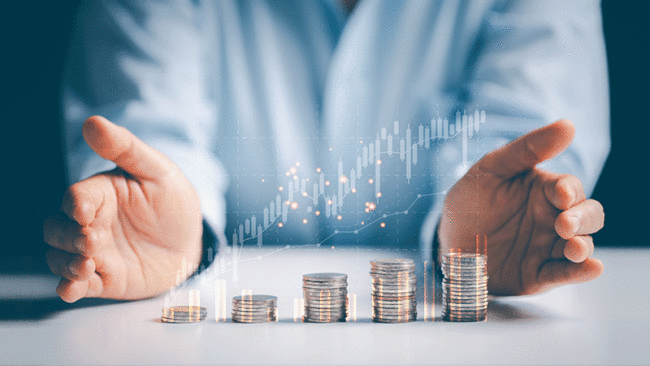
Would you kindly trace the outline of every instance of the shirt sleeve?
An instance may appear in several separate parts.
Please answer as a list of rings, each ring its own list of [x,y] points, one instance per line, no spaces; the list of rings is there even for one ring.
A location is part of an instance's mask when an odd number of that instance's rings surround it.
[[[112,162],[104,160],[93,152],[84,141],[81,131],[84,120],[94,114],[102,115],[117,124],[127,128],[146,143],[166,154],[182,171],[199,194],[204,220],[215,233],[222,232],[225,224],[225,193],[227,186],[226,172],[211,150],[212,138],[216,135],[217,111],[211,79],[216,63],[214,14],[208,2],[175,1],[165,4],[134,1],[88,1],[80,8],[71,40],[66,68],[62,82],[62,98],[64,117],[63,129],[69,184],[114,167]]]
[[[465,81],[458,86],[459,98],[455,110],[472,114],[477,109],[487,111],[486,123],[480,125],[481,132],[468,141],[468,154],[472,161],[528,132],[563,118],[571,120],[576,128],[575,139],[568,149],[555,158],[538,166],[543,169],[575,175],[580,179],[588,196],[592,193],[610,150],[608,79],[599,1],[559,1],[501,1],[486,12],[476,39],[465,61]],[[439,200],[428,216],[422,235],[425,258],[431,258],[432,250],[427,250],[442,209],[443,200]],[[440,168],[453,174],[440,176],[435,183],[439,192],[449,189],[465,172],[468,167],[450,166]],[[455,145],[442,143],[442,155],[460,155]]]

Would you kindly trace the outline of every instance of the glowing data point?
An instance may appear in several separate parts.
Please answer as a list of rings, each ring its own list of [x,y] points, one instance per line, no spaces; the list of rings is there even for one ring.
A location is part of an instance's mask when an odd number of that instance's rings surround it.
[[[285,205],[290,205],[291,202],[288,200],[286,202],[285,200]]]
[[[342,175],[339,179],[340,182],[343,183],[347,182],[348,180],[348,178],[344,175]]]
[[[338,215],[337,218],[338,220],[342,220],[342,216],[340,215]]]
[[[352,188],[351,191],[352,193],[356,193],[356,188]]]
[[[262,182],[265,182],[265,179],[262,179]]]
[[[293,209],[297,209],[298,207],[298,203],[295,201],[291,203],[291,208]]]
[[[375,181],[371,178],[371,180],[370,178],[368,182],[370,183],[368,184],[373,184],[374,182]]]
[[[379,166],[380,165],[382,164],[382,161],[378,159],[376,162]]]
[[[383,221],[380,225],[383,229],[386,225]]]
[[[299,167],[297,166],[300,166],[300,162],[296,162],[295,165],[295,166]]]
[[[328,204],[331,205],[333,204],[333,201],[332,200],[328,200]]]
[[[303,197],[306,197],[307,195],[306,191],[305,193],[304,191],[302,194]]]
[[[281,186],[279,187],[278,188],[279,191],[283,191],[284,188]]]
[[[378,198],[382,196],[382,194],[383,193],[379,192],[376,194],[376,198],[377,196]]]
[[[316,170],[317,173],[320,173],[321,172],[321,168],[319,166]]]
[[[291,167],[290,169],[290,173],[292,174],[296,174],[297,170],[295,167]]]
[[[279,224],[278,222],[278,227],[282,228],[283,227],[283,223],[281,221]]]
[[[318,216],[320,215],[320,211],[318,209],[316,212],[315,210],[315,215]]]
[[[307,224],[308,222],[308,220],[306,219],[304,219],[302,220],[303,224]]]
[[[329,180],[328,182],[327,180],[325,183],[326,186],[329,186],[330,184]]]

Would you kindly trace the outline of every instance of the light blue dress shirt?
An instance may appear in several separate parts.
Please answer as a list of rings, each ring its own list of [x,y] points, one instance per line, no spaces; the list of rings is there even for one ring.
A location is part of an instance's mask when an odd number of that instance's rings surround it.
[[[183,171],[199,193],[205,220],[218,232],[225,231],[229,242],[249,218],[244,237],[249,237],[256,226],[250,222],[253,216],[275,242],[282,242],[277,205],[268,222],[262,223],[265,212],[279,195],[284,206],[295,167],[298,172],[293,187],[301,208],[291,213],[285,228],[292,242],[333,243],[346,236],[335,232],[363,231],[356,238],[379,243],[423,248],[425,259],[430,255],[431,241],[445,191],[464,173],[462,137],[433,138],[438,117],[454,123],[457,110],[471,116],[476,110],[486,110],[486,120],[466,143],[469,162],[529,131],[564,117],[573,121],[577,130],[575,141],[565,152],[542,167],[580,177],[588,195],[593,189],[610,147],[607,73],[599,1],[426,1],[362,0],[350,16],[337,1],[176,1],[163,2],[95,1],[84,3],[78,14],[62,88],[65,117],[64,132],[70,183],[115,166],[95,155],[83,141],[80,126],[89,115],[100,114],[132,131],[147,143],[167,154]],[[356,175],[356,194],[347,182],[345,204],[340,205],[338,163],[347,179],[372,141],[380,141],[382,197],[377,199],[374,181],[377,163],[372,158]],[[405,139],[406,127],[412,132],[412,149],[411,179],[407,179],[406,165],[399,154],[399,139]],[[315,205],[309,204],[314,183],[319,183],[318,167],[330,183]],[[325,216],[326,200],[338,196],[337,215]],[[419,139],[421,125],[431,138],[426,149]],[[395,138],[390,157],[385,133]],[[307,199],[302,197],[301,179],[307,179]],[[376,211],[364,212],[366,202],[376,202]],[[393,231],[381,231],[379,223],[386,221]]]

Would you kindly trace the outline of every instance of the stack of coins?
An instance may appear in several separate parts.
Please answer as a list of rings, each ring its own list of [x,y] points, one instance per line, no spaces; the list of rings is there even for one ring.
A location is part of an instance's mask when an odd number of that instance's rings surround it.
[[[346,320],[347,316],[347,275],[338,273],[316,273],[303,275],[304,316],[302,321],[323,323],[332,322],[341,322]]]
[[[233,297],[232,318],[232,322],[243,323],[254,323],[273,322],[277,321],[277,297],[268,295],[243,295]]]
[[[371,261],[372,291],[372,319],[374,322],[393,323],[415,321],[417,317],[417,312],[416,291],[417,279],[415,275],[415,264],[413,260],[396,258],[398,259],[387,259]]]
[[[487,257],[481,254],[451,253],[442,256],[442,271],[444,276],[442,285],[443,291],[443,311],[442,316],[443,320],[457,322],[484,321],[487,315],[488,293],[487,283],[488,279],[487,268]]]
[[[207,310],[205,307],[195,306],[174,306],[163,308],[163,313],[161,318],[162,322],[171,323],[190,323],[199,322],[205,320],[207,316]]]

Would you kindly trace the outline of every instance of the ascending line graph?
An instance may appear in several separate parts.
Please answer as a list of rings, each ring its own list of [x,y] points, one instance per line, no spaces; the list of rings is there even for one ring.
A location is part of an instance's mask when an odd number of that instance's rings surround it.
[[[384,126],[374,140],[362,145],[361,152],[356,158],[356,165],[347,170],[339,159],[335,183],[327,180],[325,172],[320,168],[316,169],[315,175],[308,172],[304,174],[300,171],[300,162],[297,162],[285,172],[287,179],[284,185],[279,185],[277,195],[261,210],[260,221],[257,214],[253,214],[238,224],[230,236],[230,242],[233,248],[249,243],[255,243],[261,247],[264,242],[264,233],[268,230],[276,227],[280,229],[294,216],[304,224],[323,215],[327,219],[342,219],[341,212],[349,196],[357,193],[367,185],[360,185],[362,176],[370,176],[368,183],[374,187],[373,202],[366,202],[366,212],[374,211],[379,206],[382,195],[382,165],[391,162],[396,155],[405,166],[404,179],[409,185],[413,176],[412,168],[418,164],[418,155],[420,150],[429,150],[435,142],[449,140],[461,136],[462,154],[462,165],[465,170],[468,166],[468,140],[479,132],[479,126],[486,122],[486,112],[477,110],[469,114],[457,111],[455,123],[450,123],[448,119],[435,118],[427,125],[419,124],[416,137],[408,124],[405,131],[401,131],[399,122],[395,120],[391,133]],[[376,219],[355,230],[336,231],[325,240],[337,234],[356,233],[381,220]],[[405,210],[383,215],[383,218],[409,211],[410,207]],[[417,200],[423,197],[445,193],[419,194]],[[321,245],[323,240],[310,245]],[[311,181],[309,176],[317,178]],[[319,207],[325,207],[322,213]]]
[[[486,112],[477,110],[471,113],[456,111],[454,122],[438,117],[432,119],[428,125],[419,124],[415,136],[409,124],[401,131],[399,121],[394,121],[391,131],[384,127],[371,142],[360,140],[360,152],[353,161],[357,163],[347,169],[340,158],[337,165],[335,182],[328,180],[326,172],[319,167],[315,172],[301,172],[301,165],[298,161],[286,171],[284,184],[278,186],[276,195],[256,214],[252,214],[237,224],[233,232],[226,237],[219,233],[219,256],[214,256],[218,261],[210,269],[222,274],[231,271],[236,284],[240,266],[247,262],[258,261],[282,251],[297,247],[320,247],[337,235],[356,235],[378,225],[383,228],[388,218],[407,214],[421,199],[446,195],[446,191],[419,193],[408,204],[394,208],[382,205],[382,167],[391,164],[403,164],[401,179],[409,186],[413,177],[413,168],[417,165],[421,155],[438,143],[460,138],[462,157],[460,163],[465,170],[469,167],[468,154],[468,140],[478,134],[481,124],[486,123]],[[333,230],[327,235],[312,242],[278,246],[263,255],[244,259],[240,258],[244,244],[256,244],[261,248],[264,243],[264,237],[268,230],[281,230],[291,220],[304,223],[318,219],[333,222],[341,221],[345,205],[354,203],[349,196],[362,193],[374,198],[365,203],[364,212],[370,214],[367,220],[360,221],[357,226]],[[187,273],[193,273],[192,269],[184,267],[176,274],[177,286],[181,284]],[[208,252],[208,260],[212,260],[214,253]]]

